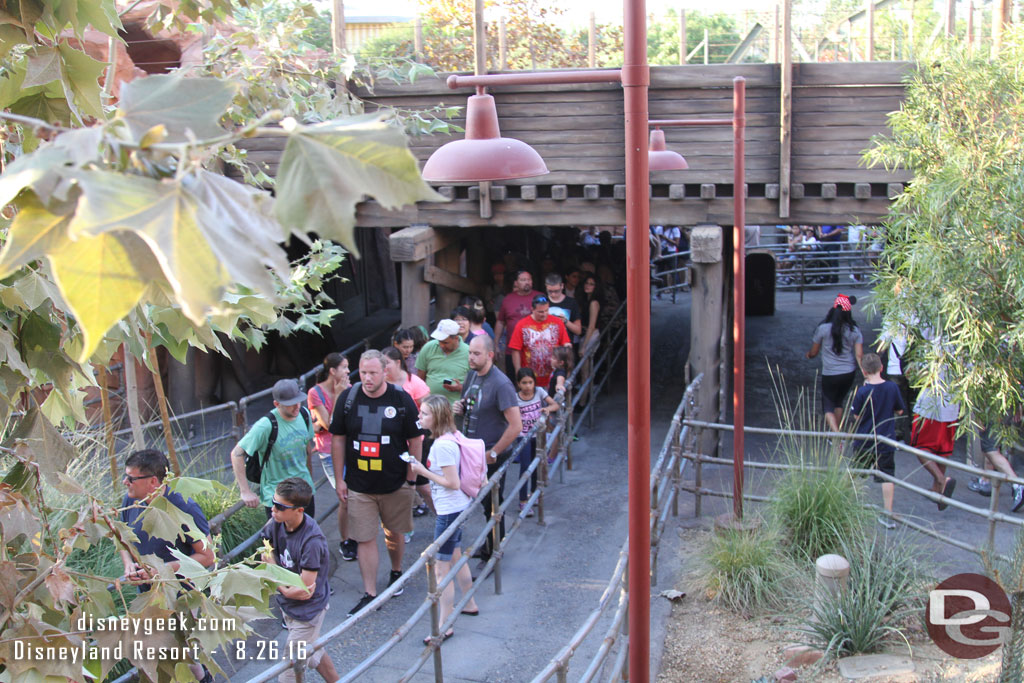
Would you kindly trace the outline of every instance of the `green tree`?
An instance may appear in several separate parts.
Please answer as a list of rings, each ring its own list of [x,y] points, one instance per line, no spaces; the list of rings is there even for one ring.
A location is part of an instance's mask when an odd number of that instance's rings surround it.
[[[116,107],[104,101],[99,81],[105,66],[84,54],[76,42],[88,25],[116,38],[120,23],[109,0],[37,0],[4,5],[0,85],[3,172],[0,176],[0,394],[0,424],[10,422],[0,457],[0,675],[13,680],[101,680],[116,662],[94,656],[82,661],[16,658],[15,638],[57,646],[130,644],[129,634],[77,629],[79,617],[163,617],[197,608],[205,615],[237,618],[219,630],[161,633],[146,641],[148,647],[198,645],[202,662],[219,672],[209,653],[251,632],[249,624],[281,582],[294,582],[294,575],[250,561],[210,572],[184,558],[178,576],[158,562],[155,589],[129,601],[118,581],[111,593],[107,578],[72,570],[69,559],[107,539],[131,554],[133,535],[113,509],[66,474],[67,463],[78,455],[54,425],[84,421],[82,388],[95,384],[90,363],[104,364],[121,343],[153,368],[155,347],[162,346],[181,361],[189,346],[222,351],[221,334],[258,346],[267,330],[317,329],[333,315],[319,288],[341,262],[343,244],[352,252],[355,205],[367,195],[387,207],[440,198],[423,181],[395,117],[361,116],[325,120],[348,110],[324,108],[309,116],[299,105],[289,117],[273,104],[292,100],[286,90],[238,104],[239,83],[208,77],[187,78],[181,73],[142,78],[123,86]],[[285,138],[274,194],[232,181],[215,172],[223,152],[252,134]],[[137,657],[129,646],[127,658],[151,680],[193,680],[182,659]],[[175,508],[148,505],[144,527],[150,534],[173,539],[186,522]],[[189,0],[169,20],[221,18],[230,6]],[[292,238],[309,243],[309,256],[290,264],[282,244]],[[211,485],[183,478],[172,484],[183,495],[195,495]],[[77,497],[77,506],[53,504],[53,490]]]
[[[733,17],[722,13],[708,14],[688,10],[686,17],[687,49],[691,51],[704,39],[704,31],[708,31],[710,63],[723,63],[742,38]],[[671,8],[664,17],[650,23],[648,30],[648,47],[649,61],[651,65],[679,65],[679,20],[677,11]],[[702,53],[697,53],[690,63],[702,62]]]
[[[1014,28],[998,61],[969,56],[965,49],[951,47],[922,63],[909,79],[902,109],[890,115],[891,135],[876,139],[864,158],[870,163],[913,171],[913,180],[895,201],[885,222],[886,248],[881,261],[874,300],[889,328],[907,327],[917,370],[911,375],[914,384],[937,387],[961,405],[961,413],[998,426],[1006,416],[1019,415],[1024,408],[1024,244],[1020,211],[1024,198],[1024,33]],[[931,329],[935,331],[942,343],[916,343]],[[969,429],[970,421],[961,419],[961,431]]]

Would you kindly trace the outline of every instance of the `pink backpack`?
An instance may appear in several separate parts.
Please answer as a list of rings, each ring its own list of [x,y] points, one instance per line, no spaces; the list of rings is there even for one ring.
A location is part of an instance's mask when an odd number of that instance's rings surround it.
[[[460,483],[460,489],[471,498],[475,498],[487,480],[486,448],[483,440],[467,437],[458,431],[442,435],[439,439],[448,439],[456,442],[459,447],[460,455],[459,469]]]

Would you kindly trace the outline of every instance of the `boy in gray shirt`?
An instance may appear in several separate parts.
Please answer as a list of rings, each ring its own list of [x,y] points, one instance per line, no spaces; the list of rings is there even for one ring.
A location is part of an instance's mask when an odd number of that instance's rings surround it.
[[[265,526],[261,535],[273,548],[273,553],[264,553],[262,559],[269,564],[276,564],[299,575],[305,587],[279,586],[278,600],[284,614],[286,627],[289,631],[287,652],[299,659],[307,657],[306,665],[317,670],[325,680],[331,683],[339,679],[336,669],[325,648],[308,655],[307,645],[319,637],[325,615],[329,605],[329,561],[326,537],[314,519],[305,513],[313,495],[312,489],[304,479],[293,477],[279,483],[273,496],[271,519]],[[293,670],[289,669],[277,678],[281,683],[291,683],[296,680]]]

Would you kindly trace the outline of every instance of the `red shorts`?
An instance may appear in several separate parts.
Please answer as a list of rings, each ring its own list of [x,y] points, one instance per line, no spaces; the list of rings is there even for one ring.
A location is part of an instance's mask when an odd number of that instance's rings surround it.
[[[952,455],[957,422],[943,422],[921,417],[920,415],[914,415],[913,419],[911,437],[911,446],[945,457]]]

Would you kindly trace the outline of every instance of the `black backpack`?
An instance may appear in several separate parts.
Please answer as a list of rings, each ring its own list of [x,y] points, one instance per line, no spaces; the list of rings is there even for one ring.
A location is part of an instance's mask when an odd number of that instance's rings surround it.
[[[342,420],[347,420],[348,414],[353,405],[361,387],[361,382],[357,382],[352,384],[343,406],[342,416]],[[404,420],[406,412],[404,404],[400,403],[396,408],[399,419]],[[389,392],[392,386],[389,385]]]
[[[245,472],[247,480],[260,484],[264,465],[276,441],[278,433],[278,427],[277,420],[272,410],[271,411],[264,416],[270,421],[271,429],[266,446],[262,454],[246,454],[245,463]],[[308,430],[311,425],[311,417],[308,409],[304,406],[300,406],[300,412]]]

